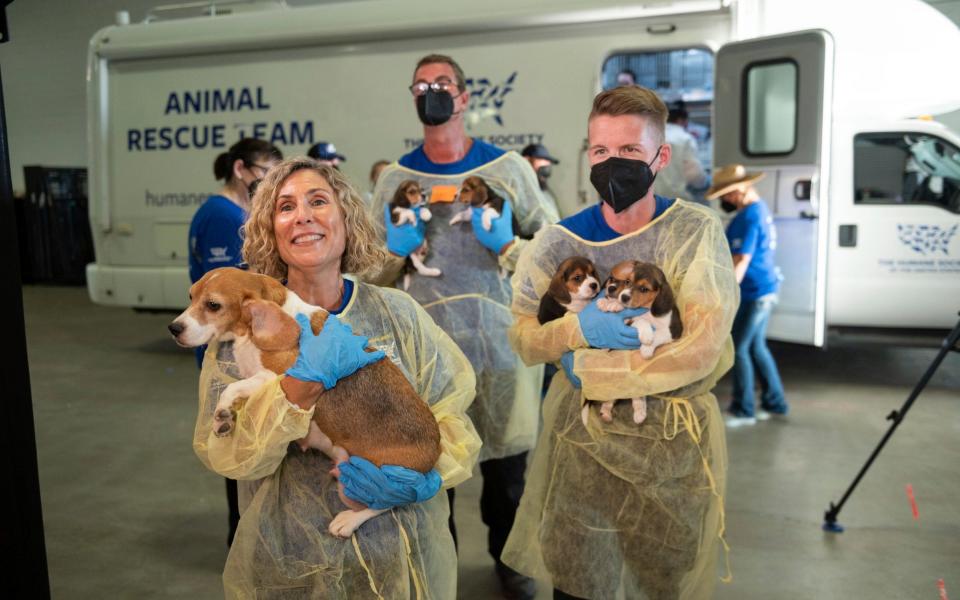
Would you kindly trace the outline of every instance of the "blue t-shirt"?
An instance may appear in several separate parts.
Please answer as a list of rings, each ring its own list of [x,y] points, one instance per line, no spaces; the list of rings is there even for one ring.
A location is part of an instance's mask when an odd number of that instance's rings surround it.
[[[604,219],[601,209],[601,203],[596,204],[560,221],[558,224],[579,237],[591,242],[600,242],[609,241],[620,237],[624,234],[619,233],[611,228]],[[676,200],[655,195],[655,211],[651,220],[655,220],[674,204]]]
[[[424,173],[440,175],[457,175],[487,164],[505,154],[504,150],[478,139],[473,138],[473,144],[465,157],[458,162],[441,164],[432,162],[425,153],[422,144],[412,151],[399,159],[399,164],[404,167]]]
[[[352,296],[354,288],[354,282],[345,277],[343,278],[344,284],[343,294],[340,306],[335,310],[330,313],[337,315],[341,314],[343,310],[347,307]]]
[[[192,283],[198,280],[207,272],[218,267],[237,266],[243,262],[241,251],[242,245],[240,230],[246,219],[245,210],[224,196],[214,195],[208,198],[194,214],[189,231],[189,272]]]
[[[741,301],[751,301],[778,291],[780,279],[780,273],[774,262],[776,243],[776,231],[771,213],[763,200],[758,200],[740,210],[728,225],[726,233],[732,254],[750,254],[751,259],[743,280],[740,284],[741,292]]]

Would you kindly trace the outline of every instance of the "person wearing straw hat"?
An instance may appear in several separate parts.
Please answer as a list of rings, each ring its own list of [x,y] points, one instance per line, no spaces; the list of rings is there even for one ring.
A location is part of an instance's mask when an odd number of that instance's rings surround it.
[[[759,420],[766,420],[773,416],[786,416],[788,409],[783,387],[776,363],[766,343],[766,331],[772,309],[776,302],[782,276],[774,262],[777,239],[772,214],[753,186],[765,174],[748,172],[742,164],[731,164],[718,169],[714,175],[714,183],[707,192],[706,199],[711,200],[719,198],[724,211],[737,213],[727,226],[726,233],[733,259],[735,275],[741,289],[741,301],[733,323],[732,332],[735,349],[735,361],[733,369],[733,399],[725,419],[727,426],[732,428],[753,425]],[[754,384],[755,372],[759,377],[762,390],[761,409],[755,411]]]

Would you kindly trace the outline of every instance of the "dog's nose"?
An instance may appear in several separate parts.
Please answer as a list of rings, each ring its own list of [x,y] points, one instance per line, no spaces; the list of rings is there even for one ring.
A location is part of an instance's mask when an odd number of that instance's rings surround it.
[[[630,294],[628,293],[625,293],[621,294],[620,299],[621,303],[625,304],[629,303],[630,299]]]
[[[168,327],[168,329],[174,337],[178,337],[186,327],[182,324],[177,322],[172,322]]]
[[[596,291],[598,288],[598,283],[596,282],[591,282],[589,286],[591,290]]]

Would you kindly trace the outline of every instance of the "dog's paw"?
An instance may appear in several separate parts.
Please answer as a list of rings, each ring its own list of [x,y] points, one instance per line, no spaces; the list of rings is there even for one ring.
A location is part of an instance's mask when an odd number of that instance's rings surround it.
[[[228,408],[218,408],[214,411],[213,432],[216,437],[226,437],[234,430],[235,422],[234,412]]]
[[[640,348],[640,352],[641,356],[645,359],[650,359],[654,355],[655,347],[648,345],[642,345]]]
[[[329,525],[328,530],[333,536],[343,539],[349,539],[359,527],[371,517],[370,512],[366,510],[357,511],[353,510],[345,510],[336,515]]]
[[[426,267],[421,268],[423,269],[418,269],[419,274],[423,276],[432,277],[438,277],[442,275],[442,271],[438,268]]]
[[[419,209],[420,219],[425,222],[429,222],[432,218],[432,213],[427,207],[422,207]]]
[[[610,298],[606,296],[597,301],[597,307],[604,312],[621,312],[624,308],[623,304],[614,298]]]
[[[605,402],[601,404],[600,413],[601,419],[605,422],[609,423],[613,421],[612,414],[612,410],[615,402]]]
[[[645,398],[635,398],[632,400],[633,412],[633,419],[635,424],[639,425],[643,423],[647,415],[647,403]]]

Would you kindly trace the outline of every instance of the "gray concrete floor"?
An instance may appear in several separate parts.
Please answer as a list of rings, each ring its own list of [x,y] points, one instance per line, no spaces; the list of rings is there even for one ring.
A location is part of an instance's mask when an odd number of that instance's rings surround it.
[[[889,425],[884,416],[900,405],[936,351],[885,347],[814,349],[779,344],[775,348],[793,410],[788,423],[770,422],[728,433],[730,462],[727,523],[734,582],[717,586],[717,599],[785,598],[937,598],[937,579],[944,578],[947,592],[960,597],[960,442],[960,354],[951,354],[839,516],[848,531],[840,535],[824,534],[819,527],[828,502],[837,500]],[[48,561],[53,598],[221,598],[220,573],[226,554],[226,519],[223,480],[202,468],[190,445],[196,408],[196,368],[192,353],[176,347],[164,331],[171,316],[92,306],[83,289],[29,286],[23,288]],[[479,486],[476,478],[458,488],[457,517],[461,540],[460,599],[497,598],[497,591],[478,511]],[[908,482],[915,492],[920,518],[914,521],[905,491]],[[717,389],[722,400],[730,387],[726,380]],[[544,585],[537,600],[551,597]]]

